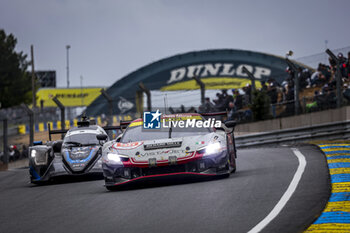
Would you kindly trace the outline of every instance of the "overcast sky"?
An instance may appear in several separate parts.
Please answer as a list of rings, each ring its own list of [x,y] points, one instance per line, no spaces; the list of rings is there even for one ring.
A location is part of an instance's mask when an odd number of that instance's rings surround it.
[[[31,44],[34,44],[36,69],[41,70],[57,70],[57,86],[66,87],[66,45],[70,44],[70,78],[71,86],[80,86],[80,76],[83,75],[83,86],[109,86],[122,77],[135,70],[154,61],[177,54],[197,50],[223,48],[242,49],[265,52],[280,55],[291,49],[295,52],[294,58],[310,55],[324,51],[326,39],[330,48],[342,48],[350,45],[350,0],[292,0],[254,0],[230,1],[210,0],[127,0],[123,1],[63,0],[0,0],[0,27],[8,33],[13,33],[18,39],[17,50],[29,54]]]

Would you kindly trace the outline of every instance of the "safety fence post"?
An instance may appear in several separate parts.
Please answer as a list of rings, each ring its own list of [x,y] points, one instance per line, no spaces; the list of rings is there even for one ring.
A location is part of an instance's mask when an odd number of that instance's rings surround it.
[[[295,115],[298,115],[299,113],[300,106],[299,97],[299,83],[298,70],[296,66],[295,66],[293,62],[292,62],[287,58],[285,58],[286,61],[288,65],[292,70],[294,74],[294,107]]]
[[[53,97],[52,99],[55,103],[60,109],[61,115],[61,129],[64,130],[65,130],[65,107],[57,98],[57,96]],[[62,133],[61,137],[63,140],[64,135]]]
[[[100,89],[102,90],[100,91],[102,95],[108,102],[108,111],[107,126],[112,125],[113,119],[113,99],[104,89]]]
[[[334,54],[331,50],[327,49],[325,52],[336,62],[336,92],[337,104],[337,108],[340,108],[342,104],[342,80],[340,70],[340,61]]]
[[[250,79],[251,81],[252,88],[251,89],[251,94],[250,99],[251,97],[251,101],[252,103],[254,91],[256,90],[255,79],[254,75],[244,66],[242,68],[243,73],[246,73]]]
[[[25,104],[21,104],[21,106],[25,111],[28,114],[29,118],[29,129],[30,137],[30,141],[29,145],[32,146],[33,146],[34,138],[34,111],[31,109]]]
[[[141,90],[146,94],[147,98],[147,107],[148,111],[151,111],[152,110],[151,101],[151,94],[149,89],[145,87],[145,86],[141,81],[138,85]]]
[[[3,119],[3,154],[3,163],[6,165],[2,168],[5,170],[7,170],[9,161],[9,157],[8,144],[8,124],[7,119]]]
[[[201,95],[201,104],[204,105],[205,103],[205,86],[204,82],[201,81],[200,78],[199,78],[195,76],[193,77],[197,83],[200,87]]]

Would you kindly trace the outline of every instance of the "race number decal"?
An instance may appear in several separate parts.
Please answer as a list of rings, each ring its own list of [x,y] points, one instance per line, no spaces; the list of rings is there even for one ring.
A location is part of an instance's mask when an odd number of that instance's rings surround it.
[[[139,146],[143,144],[143,142],[137,142],[123,143],[119,143],[119,142],[113,145],[114,150],[115,149],[125,149],[125,150],[137,148]]]

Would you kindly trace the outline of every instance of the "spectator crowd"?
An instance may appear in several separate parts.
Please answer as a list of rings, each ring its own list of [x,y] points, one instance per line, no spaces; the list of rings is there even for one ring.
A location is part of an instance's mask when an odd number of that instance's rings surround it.
[[[12,145],[8,146],[8,156],[9,162],[12,162],[21,159],[27,158],[28,156],[28,149],[26,145],[22,145],[21,149],[19,149],[17,145]],[[4,162],[4,152],[0,152],[0,162]]]
[[[311,91],[312,95],[304,98],[304,112],[308,112],[326,109],[336,107],[336,81],[337,63],[331,58],[329,58],[329,65],[320,63],[315,71],[299,67],[297,75],[299,82],[299,93],[306,93]],[[252,98],[252,89],[249,83],[241,89],[223,90],[216,94],[216,98],[211,101],[209,98],[205,98],[205,103],[199,107],[199,112],[229,111],[229,118],[240,121],[247,121],[252,120],[252,112],[251,107],[253,103]],[[269,103],[269,108],[270,116],[273,117],[293,115],[295,111],[294,97],[295,75],[292,69],[288,67],[286,69],[287,74],[286,78],[282,83],[278,83],[275,79],[271,78],[266,81],[261,81],[261,87],[258,91],[262,92],[267,95]],[[341,53],[338,54],[339,66],[342,84],[341,82],[344,100],[350,103],[350,51],[346,57]],[[280,106],[281,107],[279,113],[275,110]]]

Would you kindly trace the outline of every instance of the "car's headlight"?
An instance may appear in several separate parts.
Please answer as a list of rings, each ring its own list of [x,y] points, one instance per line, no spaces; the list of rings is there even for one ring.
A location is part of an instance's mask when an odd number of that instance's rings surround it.
[[[31,150],[31,157],[34,158],[35,158],[36,154],[36,150]]]
[[[199,153],[203,153],[203,156],[212,155],[212,154],[216,154],[222,151],[222,148],[220,143],[218,142],[214,142],[216,143],[211,143],[204,147],[198,150]]]
[[[30,155],[31,157],[34,161],[36,165],[46,165],[48,160],[48,158],[49,150],[41,148],[39,149],[33,149],[30,151]]]
[[[107,163],[116,164],[122,164],[122,159],[125,159],[129,157],[127,156],[118,154],[114,152],[108,152],[106,157],[107,161],[106,161]]]

